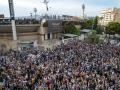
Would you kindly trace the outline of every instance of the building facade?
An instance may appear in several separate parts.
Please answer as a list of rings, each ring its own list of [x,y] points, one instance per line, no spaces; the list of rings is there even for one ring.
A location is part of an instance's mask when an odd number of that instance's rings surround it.
[[[67,21],[73,22],[77,28],[80,28],[79,21],[78,19],[65,20],[57,18],[58,19],[45,19],[43,18],[39,20],[30,19],[28,18],[22,19],[18,18],[20,19],[15,19],[16,28],[16,32],[17,40],[13,40],[13,33],[11,24],[11,20],[6,18],[2,19],[0,19],[0,48],[4,46],[5,46],[9,49],[10,48],[15,48],[17,46],[18,48],[18,46],[22,47],[30,45],[31,47],[31,44],[36,44],[38,45],[34,45],[39,47],[44,46],[44,42],[45,44],[48,40],[51,44],[52,41],[56,41],[60,39],[61,35],[64,31],[64,23]]]
[[[4,14],[0,14],[0,19],[3,19],[4,18]]]
[[[110,22],[115,21],[116,22],[120,22],[120,8],[108,8],[106,9],[105,9],[100,12],[101,14],[101,18],[99,22],[101,25],[105,26]]]
[[[62,20],[45,20],[44,22],[44,19],[41,23],[37,24],[16,24],[17,37],[17,41],[15,41],[13,40],[12,29],[11,24],[5,24],[7,23],[0,24],[0,48],[1,46],[5,46],[9,49],[10,48],[15,48],[17,44],[17,46],[28,46],[28,43],[30,46],[32,42],[33,44],[36,43],[39,45],[37,46],[41,46],[42,43],[47,40],[58,39],[59,39],[60,35],[61,35],[63,26],[62,25]]]

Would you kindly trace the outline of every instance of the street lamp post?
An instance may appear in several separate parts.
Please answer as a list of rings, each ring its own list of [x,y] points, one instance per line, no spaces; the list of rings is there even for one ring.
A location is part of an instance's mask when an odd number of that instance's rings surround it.
[[[15,21],[14,8],[13,4],[13,0],[8,0],[9,4],[10,17],[12,26],[13,37],[13,41],[14,39],[16,42],[17,38],[16,29]]]
[[[35,17],[35,21],[36,19],[37,8],[34,8]]]
[[[30,13],[31,21],[32,19],[32,13]]]

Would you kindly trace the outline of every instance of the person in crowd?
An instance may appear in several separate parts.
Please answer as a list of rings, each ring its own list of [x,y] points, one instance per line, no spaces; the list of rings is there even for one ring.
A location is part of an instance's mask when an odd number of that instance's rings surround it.
[[[0,86],[3,90],[120,90],[120,47],[113,44],[108,43],[96,44],[91,44],[77,40],[72,40],[67,43],[68,44],[63,44],[55,47],[54,49],[50,50],[51,49],[46,50],[32,49],[24,48],[23,50],[19,51],[14,50],[10,50],[6,53],[0,52],[0,82],[2,82],[2,87]]]

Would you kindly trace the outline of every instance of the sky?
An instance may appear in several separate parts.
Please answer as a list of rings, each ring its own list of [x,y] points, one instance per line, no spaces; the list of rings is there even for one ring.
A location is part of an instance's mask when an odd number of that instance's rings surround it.
[[[100,11],[103,9],[108,8],[116,7],[120,8],[120,0],[46,0],[50,2],[48,3],[49,11],[48,13],[51,15],[51,14],[64,15],[83,16],[82,15],[82,8],[81,8],[83,3],[84,3],[86,8],[85,7],[85,12],[86,16],[93,16],[100,15]],[[33,8],[37,8],[37,14],[40,15],[44,15],[46,13],[46,9],[44,4],[43,3],[42,4],[43,0],[13,0],[14,2],[14,7],[15,15],[16,17],[21,16],[30,16],[30,13],[33,13],[34,14]],[[7,17],[9,17],[9,9],[8,0],[0,0],[0,14],[4,14]]]

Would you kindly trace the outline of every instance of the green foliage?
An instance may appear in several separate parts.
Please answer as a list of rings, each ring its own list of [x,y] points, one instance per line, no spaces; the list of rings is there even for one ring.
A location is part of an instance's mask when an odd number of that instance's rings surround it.
[[[67,22],[64,24],[65,33],[75,34],[76,35],[80,35],[80,30],[77,29],[73,23]]]
[[[120,34],[120,23],[116,22],[109,22],[107,26],[106,27],[106,33],[112,35],[116,34]]]
[[[99,43],[101,42],[100,37],[96,34],[98,33],[94,30],[93,30],[88,34],[87,41],[90,43],[94,43],[92,44]]]
[[[104,27],[99,25],[98,25],[96,30],[97,34],[102,34],[103,31],[104,33]]]
[[[96,18],[92,17],[94,18],[89,18],[88,20],[84,20],[84,22],[82,26],[82,29],[92,29],[96,30],[97,29],[98,21],[98,16],[94,17]]]
[[[93,19],[88,19],[90,20],[85,20],[82,25],[82,29],[92,29],[92,25]]]
[[[93,24],[93,30],[96,30],[97,34],[103,34],[101,33],[105,30],[104,29],[102,26],[98,25],[98,21],[99,17],[97,15],[94,19]]]
[[[97,16],[95,17],[94,17],[84,21],[84,23],[82,25],[82,29],[92,29],[98,32],[96,33],[98,34],[103,34],[101,33],[105,30],[104,29],[103,27],[98,25],[98,21],[99,17]]]
[[[93,24],[93,28],[95,31],[98,27],[98,17],[97,15],[94,19]]]
[[[117,24],[116,34],[120,34],[120,23]]]

